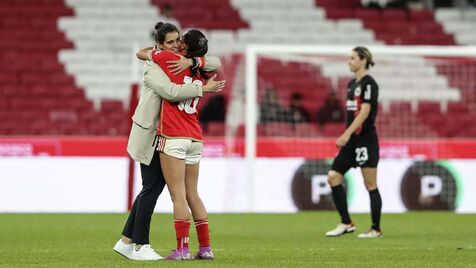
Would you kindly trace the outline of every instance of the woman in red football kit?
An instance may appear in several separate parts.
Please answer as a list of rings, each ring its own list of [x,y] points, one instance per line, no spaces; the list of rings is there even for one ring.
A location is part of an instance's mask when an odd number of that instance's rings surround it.
[[[198,85],[174,84],[161,68],[155,64],[149,61],[144,64],[144,83],[139,103],[134,113],[132,126],[128,142],[127,150],[132,158],[140,163],[140,167],[142,182],[142,189],[135,199],[122,233],[122,237],[115,245],[113,250],[129,259],[138,260],[155,260],[163,258],[149,245],[149,234],[151,218],[158,198],[166,184],[160,163],[160,153],[157,149],[158,145],[157,129],[159,124],[161,100],[165,99],[176,102],[202,96],[205,93],[213,93],[219,91],[223,88],[223,82],[209,80],[207,84],[203,86]],[[173,24],[158,24],[155,38],[160,49],[179,52],[180,33]],[[184,57],[170,63],[175,72],[188,68],[194,62],[200,61],[203,69],[209,71],[216,70],[220,65],[219,58],[208,55],[203,59],[188,59]],[[141,59],[147,59],[147,50],[145,50],[145,58]]]
[[[171,252],[167,259],[175,260],[190,259],[189,247],[190,209],[195,222],[200,248],[195,258],[204,259],[214,259],[210,244],[207,213],[197,189],[199,170],[199,163],[202,157],[203,141],[202,131],[199,124],[197,107],[200,97],[176,103],[172,103],[162,99],[161,114],[158,130],[160,158],[161,165],[174,206],[174,226],[176,231],[177,249]],[[148,58],[160,66],[165,72],[173,83],[181,84],[190,83],[203,85],[206,81],[208,75],[200,69],[204,61],[203,57],[208,51],[207,38],[198,30],[193,29],[184,34],[180,45],[182,54],[164,50],[152,50],[148,52]],[[180,72],[175,72],[167,64],[172,61],[180,60],[183,56],[188,59],[192,59],[192,66]]]

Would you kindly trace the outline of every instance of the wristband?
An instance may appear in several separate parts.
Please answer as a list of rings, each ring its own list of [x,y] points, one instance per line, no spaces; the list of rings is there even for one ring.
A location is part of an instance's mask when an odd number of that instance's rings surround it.
[[[190,58],[192,59],[192,64],[191,68],[192,70],[197,68],[199,64],[196,58],[194,57]]]

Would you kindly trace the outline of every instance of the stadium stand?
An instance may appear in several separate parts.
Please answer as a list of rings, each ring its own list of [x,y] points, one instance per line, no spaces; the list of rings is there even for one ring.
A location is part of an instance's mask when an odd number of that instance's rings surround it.
[[[360,0],[339,0],[335,1],[329,0],[315,0],[317,6],[325,7],[327,18],[337,20],[353,18],[363,22],[364,26],[374,32],[377,39],[383,41],[387,44],[420,45],[436,44],[439,45],[453,45],[454,41],[452,35],[444,32],[442,26],[434,20],[432,12],[427,10],[419,11],[410,11],[402,9],[391,8],[387,9],[363,8],[360,4]]]
[[[77,84],[86,90],[86,95],[97,103],[102,99],[112,99],[127,100],[130,93],[130,86],[135,80],[131,74],[134,61],[134,45],[139,49],[141,45],[148,46],[152,45],[151,33],[158,17],[158,10],[151,6],[148,0],[134,1],[122,1],[116,0],[96,1],[68,0],[67,2],[75,11],[75,16],[63,17],[58,20],[58,26],[75,45],[74,49],[62,50],[59,56],[67,71],[76,77]]]
[[[152,3],[160,8],[166,3],[173,4],[174,8],[174,13],[176,18],[184,28],[195,28],[210,29],[235,30],[248,27],[247,23],[240,18],[240,13],[229,4],[229,1],[213,0],[203,1],[198,5],[196,1],[190,0],[152,0]]]
[[[2,116],[1,133],[12,134],[17,133],[16,125],[20,122],[32,122],[22,128],[21,132],[36,133],[46,129],[49,123],[47,114],[43,112],[43,120],[31,120],[38,116],[36,112],[41,110],[43,106],[49,106],[54,98],[60,97],[51,89],[55,86],[69,87],[64,91],[68,91],[72,94],[81,92],[72,87],[72,78],[64,74],[61,64],[51,59],[61,47],[73,46],[66,41],[63,35],[54,29],[57,16],[72,14],[72,10],[65,8],[59,0],[52,9],[48,9],[40,3],[32,6],[15,5],[14,1],[2,1],[0,9],[2,20],[2,34],[1,49],[2,62],[10,64],[2,64],[2,73],[0,80],[2,91],[2,95],[0,108]],[[52,86],[52,81],[43,81],[50,75],[58,76],[57,84]],[[30,16],[26,16],[31,8],[36,9],[40,13]],[[37,41],[35,43],[25,42],[26,38]]]
[[[453,34],[458,44],[465,45],[476,45],[476,36],[473,34],[476,30],[476,10],[470,9],[463,10],[452,8],[442,8],[435,11],[435,18],[443,27],[446,32]]]
[[[290,1],[280,0],[275,1],[267,0],[263,1],[243,0],[232,0],[232,4],[237,8],[250,25],[250,29],[238,31],[238,42],[243,43],[291,44],[310,44],[349,43],[374,44],[374,37],[372,32],[364,30],[361,22],[354,20],[345,20],[335,23],[326,19],[324,10],[315,6],[313,1],[307,0]]]
[[[102,124],[98,121],[112,122],[108,115],[94,110],[92,101],[85,96],[84,92],[75,82],[76,77],[65,72],[64,66],[58,61],[57,54],[63,49],[69,49],[74,47],[74,43],[67,39],[63,33],[56,28],[57,22],[61,16],[74,16],[74,10],[69,7],[61,0],[37,1],[1,1],[0,10],[2,16],[1,33],[2,31],[1,54],[3,65],[0,80],[2,95],[0,134],[7,135],[81,135],[85,134],[110,135],[123,134],[126,129],[122,127],[124,120],[114,122],[118,125]]]
[[[438,69],[439,73],[447,76],[451,85],[456,88],[460,89],[463,98],[466,102],[455,103],[448,106],[449,114],[457,106],[458,114],[455,118],[461,118],[462,125],[469,120],[476,120],[470,115],[474,115],[476,111],[474,105],[476,102],[476,63],[472,60],[454,60],[453,64]],[[462,45],[476,45],[476,36],[473,34],[476,29],[476,10],[469,8],[464,9],[450,8],[442,8],[435,10],[434,17],[443,27],[445,31],[453,35],[457,44]],[[465,128],[461,128],[454,134],[458,136],[468,137],[472,137],[476,136],[475,128],[471,124],[467,124]]]

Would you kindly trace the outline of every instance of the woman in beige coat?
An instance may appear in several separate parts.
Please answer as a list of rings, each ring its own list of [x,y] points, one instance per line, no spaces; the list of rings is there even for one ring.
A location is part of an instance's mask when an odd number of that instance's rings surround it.
[[[138,105],[132,118],[133,122],[128,144],[127,150],[131,157],[140,163],[143,188],[134,201],[133,206],[123,231],[123,237],[114,245],[114,250],[127,258],[137,260],[155,260],[163,258],[153,250],[149,243],[149,232],[151,219],[157,199],[165,186],[165,182],[160,165],[159,154],[156,149],[158,140],[156,132],[159,120],[159,114],[161,98],[174,102],[200,97],[205,93],[220,91],[224,86],[224,81],[209,80],[207,84],[203,86],[192,84],[185,84],[181,85],[173,84],[161,68],[153,62],[146,61],[144,68],[143,90]],[[173,24],[166,24],[166,26],[156,38],[161,48],[167,50],[178,51],[178,43],[181,35]],[[220,68],[220,61],[217,57],[206,56],[203,70],[212,71]],[[191,60],[183,58],[173,64],[177,70],[188,68],[191,64]]]

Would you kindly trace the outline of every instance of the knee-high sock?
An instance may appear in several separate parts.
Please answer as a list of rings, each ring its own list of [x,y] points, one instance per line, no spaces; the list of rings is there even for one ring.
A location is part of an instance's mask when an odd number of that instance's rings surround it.
[[[186,248],[188,248],[189,238],[189,236],[190,220],[181,220],[177,219],[174,221],[174,225],[176,233],[177,245],[177,249]]]
[[[377,189],[370,191],[369,192],[370,199],[371,209],[372,227],[371,228],[375,230],[380,231],[380,221],[382,205],[382,202],[380,194],[377,187]]]
[[[204,219],[200,220],[195,220],[195,225],[197,233],[197,235],[199,243],[199,247],[208,247],[210,246],[210,242],[209,229],[208,219]]]
[[[348,211],[346,193],[341,183],[340,185],[332,187],[331,186],[332,191],[332,195],[334,203],[341,217],[341,222],[345,224],[350,224],[351,220]]]

